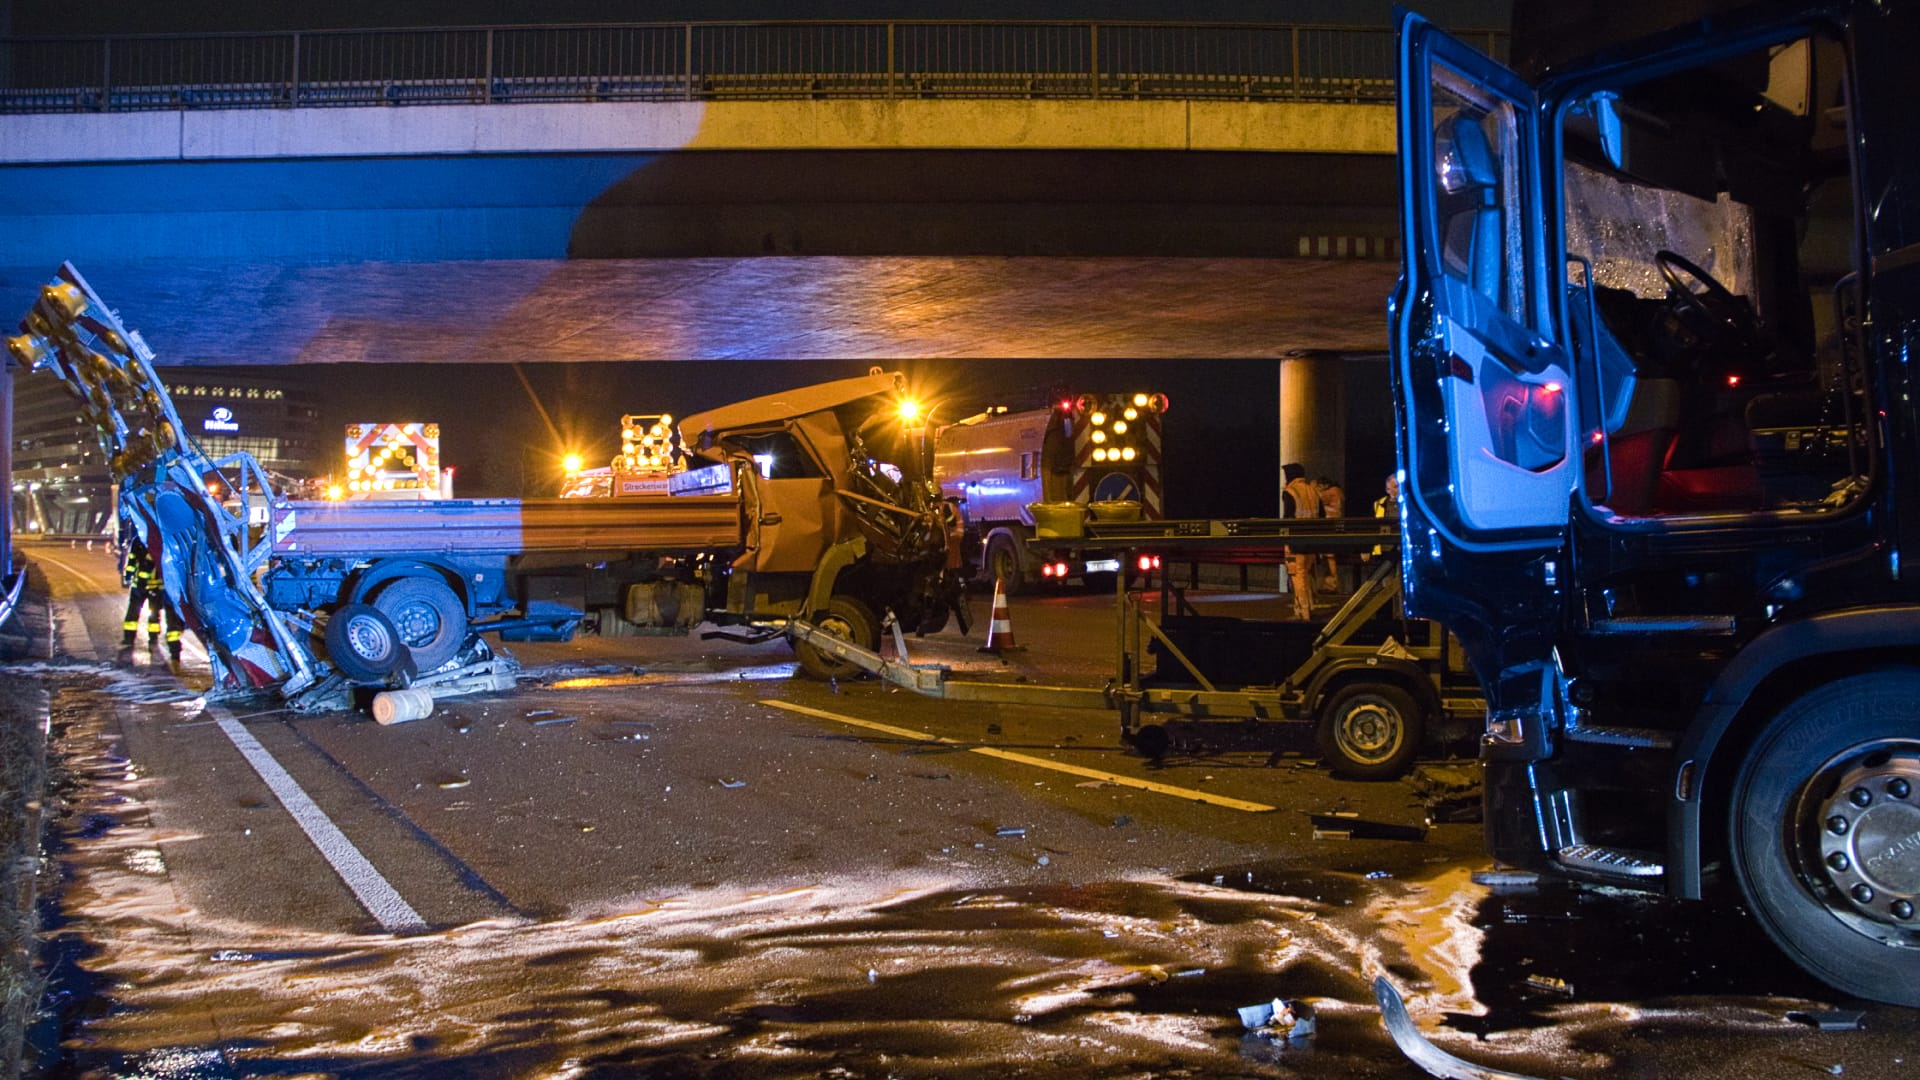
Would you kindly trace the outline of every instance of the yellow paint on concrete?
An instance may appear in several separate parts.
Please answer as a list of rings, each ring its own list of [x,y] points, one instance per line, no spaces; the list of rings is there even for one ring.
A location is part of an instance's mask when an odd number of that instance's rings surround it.
[[[1214,102],[1198,101],[1189,103],[1191,121],[1190,150],[1273,151],[1390,154],[1396,151],[1395,108],[1389,104]]]
[[[1120,774],[1078,766],[992,747],[970,746],[932,734],[856,718],[806,706],[772,699],[762,699],[761,704],[783,710],[838,722],[918,742],[946,745],[989,757],[1113,784],[1246,812],[1258,813],[1274,811],[1273,806],[1155,782]]]
[[[950,149],[1189,150],[1392,153],[1394,149],[1392,106],[1277,102],[1204,102],[1108,100],[972,100],[860,99],[838,100],[707,102],[689,149]]]

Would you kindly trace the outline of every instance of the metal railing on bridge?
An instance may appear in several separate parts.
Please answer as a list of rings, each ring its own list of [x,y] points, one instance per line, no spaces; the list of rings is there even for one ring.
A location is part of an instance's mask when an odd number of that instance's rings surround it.
[[[1199,99],[1370,102],[1393,98],[1394,44],[1391,29],[1359,26],[1056,22],[844,21],[768,23],[716,22],[483,27],[0,39],[0,113],[546,102],[852,98],[1036,98]],[[1464,31],[1465,39],[1497,58],[1505,57],[1504,31]]]

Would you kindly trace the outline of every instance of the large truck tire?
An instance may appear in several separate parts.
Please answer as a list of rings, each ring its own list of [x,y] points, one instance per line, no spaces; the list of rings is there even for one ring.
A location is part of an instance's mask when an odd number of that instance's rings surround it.
[[[383,685],[404,654],[399,634],[387,616],[370,604],[350,603],[338,607],[328,618],[323,633],[329,661],[347,680],[360,685]]]
[[[1412,767],[1424,736],[1425,713],[1413,696],[1400,686],[1376,682],[1357,682],[1335,691],[1322,709],[1317,726],[1318,747],[1329,768],[1336,775],[1355,780],[1383,780],[1401,777]]]
[[[879,643],[878,623],[871,609],[863,602],[851,596],[836,594],[831,598],[827,610],[815,613],[810,623],[831,635],[871,650],[877,650]],[[795,649],[801,672],[819,681],[860,675],[863,671],[855,665],[822,652],[807,643],[798,643]]]
[[[1920,832],[1920,670],[1897,669],[1850,677],[1815,690],[1792,702],[1766,726],[1742,762],[1732,791],[1730,830],[1732,863],[1746,902],[1770,937],[1795,963],[1820,980],[1853,996],[1911,1007],[1920,1004]]]
[[[984,549],[981,568],[986,588],[991,589],[994,581],[1001,581],[1006,594],[1010,596],[1022,594],[1025,585],[1018,543],[1013,537],[1005,533],[996,533],[990,537]]]
[[[398,579],[382,587],[373,597],[373,604],[392,622],[402,642],[410,651],[417,671],[423,674],[442,667],[457,654],[467,635],[468,625],[464,607],[450,587],[437,578],[411,576]]]

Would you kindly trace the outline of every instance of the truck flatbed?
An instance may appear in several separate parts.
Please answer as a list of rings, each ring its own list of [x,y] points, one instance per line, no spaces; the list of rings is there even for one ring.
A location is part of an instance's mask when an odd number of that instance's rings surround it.
[[[272,553],[277,557],[333,557],[401,554],[518,555],[548,552],[714,550],[740,545],[743,531],[740,499],[731,494],[671,496],[626,499],[444,500],[409,502],[293,502],[272,507]]]

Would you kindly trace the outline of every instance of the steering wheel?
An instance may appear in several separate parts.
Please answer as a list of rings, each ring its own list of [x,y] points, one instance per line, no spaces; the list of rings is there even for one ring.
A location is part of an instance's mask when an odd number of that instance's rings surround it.
[[[1765,337],[1753,310],[1701,267],[1675,252],[1662,249],[1655,254],[1655,262],[1668,287],[1669,297],[1677,312],[1692,311],[1705,320],[1712,334],[1726,344],[1750,353],[1758,352]],[[1694,287],[1697,283],[1704,290],[1696,292]]]

